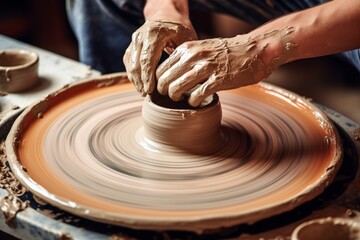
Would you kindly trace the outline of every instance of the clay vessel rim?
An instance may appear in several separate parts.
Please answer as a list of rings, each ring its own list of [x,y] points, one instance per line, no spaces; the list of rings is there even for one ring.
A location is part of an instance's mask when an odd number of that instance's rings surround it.
[[[7,69],[14,70],[25,69],[33,66],[37,64],[39,60],[39,57],[37,53],[30,51],[22,49],[6,49],[0,51],[0,59],[2,54],[6,54],[8,53],[14,56],[14,55],[19,56],[26,56],[28,61],[26,63],[18,65],[8,66],[1,66],[0,64],[0,69]]]
[[[212,97],[212,101],[203,106],[194,108],[170,108],[162,106],[158,104],[152,100],[152,96],[148,95],[145,96],[145,101],[147,101],[151,106],[153,108],[163,112],[167,111],[184,113],[185,112],[200,112],[205,111],[217,105],[220,101],[219,97],[217,93],[213,93],[211,97]]]
[[[326,217],[324,218],[320,218],[307,221],[302,223],[295,228],[291,235],[291,239],[294,240],[298,239],[298,235],[299,235],[301,231],[306,230],[306,228],[311,228],[312,226],[330,224],[332,228],[333,227],[338,226],[347,227],[349,230],[356,231],[352,234],[356,234],[356,236],[360,237],[360,224],[356,221],[357,220],[340,217]]]

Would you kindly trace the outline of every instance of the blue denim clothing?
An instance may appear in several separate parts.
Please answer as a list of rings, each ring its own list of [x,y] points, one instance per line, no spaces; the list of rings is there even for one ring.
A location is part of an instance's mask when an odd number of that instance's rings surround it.
[[[122,59],[125,51],[131,40],[132,33],[144,23],[143,8],[147,0],[67,0],[67,10],[70,23],[77,38],[79,45],[79,55],[81,61],[104,73],[117,72],[125,70]],[[227,14],[239,18],[249,23],[259,25],[276,18],[289,13],[301,10],[326,2],[326,0],[219,0],[189,0],[190,9],[208,11]],[[360,51],[358,49],[338,55],[352,63],[360,72]]]

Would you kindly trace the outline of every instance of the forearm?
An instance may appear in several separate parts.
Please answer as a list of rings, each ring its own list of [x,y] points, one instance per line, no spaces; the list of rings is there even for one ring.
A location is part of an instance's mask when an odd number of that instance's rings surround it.
[[[346,0],[336,0],[302,11],[287,15],[262,26],[249,33],[250,38],[256,38],[275,29],[280,30],[290,27],[294,30],[287,39],[296,46],[296,50],[285,62],[306,58],[322,56],[337,53],[348,50],[354,49],[360,47],[360,37],[358,33],[360,24],[360,1]],[[280,42],[281,39],[275,38],[264,39],[267,45],[262,56],[265,62],[269,62],[272,58],[276,58],[277,54],[281,53],[283,46]]]
[[[168,21],[173,22],[180,23],[188,27],[191,27],[191,23],[189,17],[189,13],[188,0],[147,0],[144,10],[144,16],[146,20],[155,20]]]

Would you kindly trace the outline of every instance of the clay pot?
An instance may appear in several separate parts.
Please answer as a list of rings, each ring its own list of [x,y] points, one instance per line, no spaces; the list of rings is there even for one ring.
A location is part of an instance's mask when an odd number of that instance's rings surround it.
[[[194,108],[187,104],[186,99],[179,102],[173,102],[166,96],[159,95],[147,96],[144,101],[142,109],[142,116],[144,128],[144,132],[147,139],[157,144],[163,144],[193,153],[201,154],[209,151],[209,149],[216,149],[221,139],[220,127],[221,123],[222,113],[218,95],[214,94],[208,98],[206,102],[199,108]]]
[[[37,83],[38,79],[38,70],[39,58],[36,53],[24,50],[16,49],[10,49],[8,50],[0,51],[0,91],[12,93],[16,92],[20,92],[29,89]]]
[[[328,217],[330,218],[325,218],[317,219],[310,221],[304,223],[298,226],[294,231],[291,237],[291,240],[316,240],[320,239],[325,240],[353,240],[360,239],[360,227],[358,223],[354,221],[349,219],[339,218],[332,218]]]

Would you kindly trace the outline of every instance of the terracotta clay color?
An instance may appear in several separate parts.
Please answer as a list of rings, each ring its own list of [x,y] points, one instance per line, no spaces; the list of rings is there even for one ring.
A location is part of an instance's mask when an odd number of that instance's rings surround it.
[[[332,180],[341,162],[341,147],[337,133],[332,124],[319,109],[306,100],[292,93],[268,84],[256,85],[219,93],[222,115],[220,126],[216,129],[219,109],[210,104],[204,107],[217,117],[201,119],[201,109],[165,109],[169,114],[156,119],[156,114],[142,115],[145,100],[139,96],[132,84],[128,83],[125,74],[107,76],[64,88],[24,111],[14,124],[6,142],[9,161],[13,172],[30,191],[52,204],[72,213],[99,221],[140,229],[176,229],[198,231],[254,222],[292,209],[320,194]],[[195,152],[180,145],[170,144],[175,129],[184,126],[189,116],[200,119],[197,123],[203,125],[204,129],[200,134],[213,131],[216,136],[192,142],[195,136],[192,131],[188,131],[190,146],[197,146]],[[169,136],[165,142],[157,141],[156,132],[145,133],[144,122],[150,121],[152,127],[159,125],[163,129],[172,123],[171,111],[179,113],[176,121],[185,121],[168,132],[160,131],[160,137]]]

